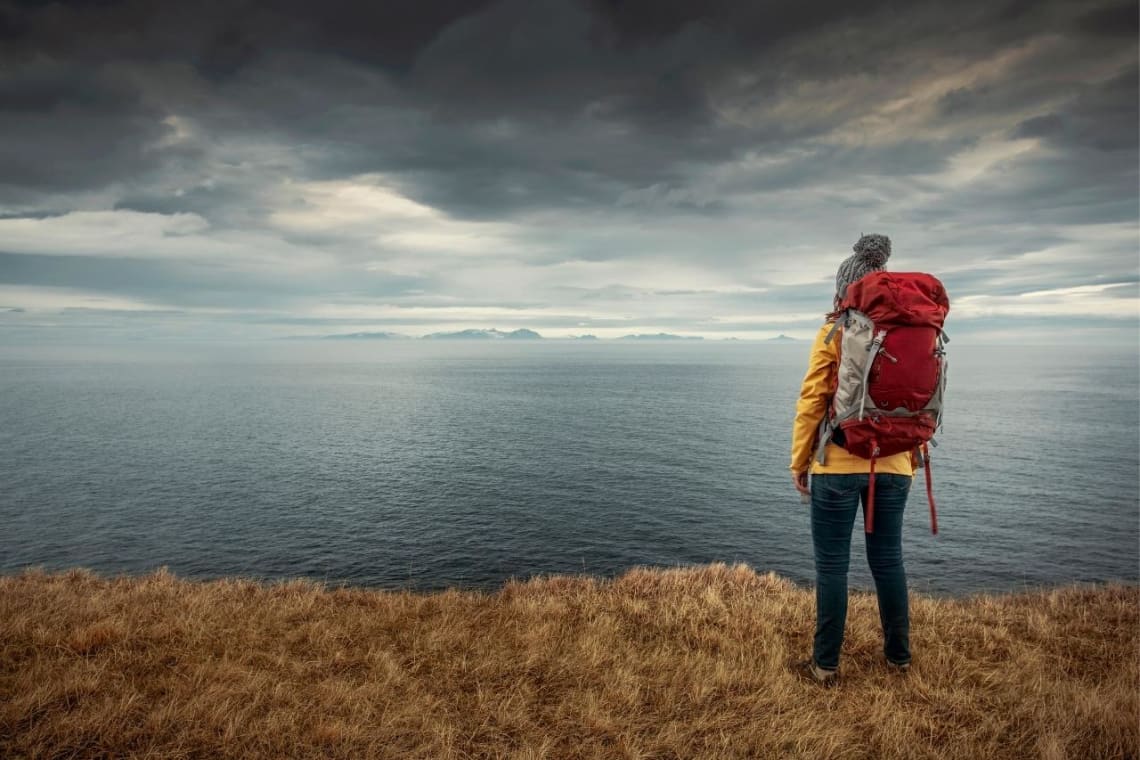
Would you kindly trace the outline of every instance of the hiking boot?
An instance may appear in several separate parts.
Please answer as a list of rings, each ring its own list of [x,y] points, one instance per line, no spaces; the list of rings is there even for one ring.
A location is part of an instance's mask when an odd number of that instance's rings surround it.
[[[821,668],[815,665],[814,661],[809,659],[799,663],[797,667],[798,674],[803,678],[826,688],[830,688],[838,684],[839,678],[838,670]]]
[[[889,670],[899,673],[904,674],[908,672],[910,668],[910,662],[901,663],[897,663],[887,659],[885,661]]]

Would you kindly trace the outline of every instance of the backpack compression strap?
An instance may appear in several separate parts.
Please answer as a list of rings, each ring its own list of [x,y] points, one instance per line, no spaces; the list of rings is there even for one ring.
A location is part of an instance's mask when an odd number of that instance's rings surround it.
[[[932,534],[937,535],[938,531],[935,501],[933,495],[933,491],[931,473],[931,467],[929,451],[927,444],[923,442],[922,449],[922,457],[924,465],[927,493],[930,507],[931,527]]]
[[[873,533],[874,502],[875,486],[875,466],[876,458],[879,453],[879,447],[873,438],[871,442],[872,450],[870,461],[869,480],[866,505],[865,508],[865,533],[869,534]]]

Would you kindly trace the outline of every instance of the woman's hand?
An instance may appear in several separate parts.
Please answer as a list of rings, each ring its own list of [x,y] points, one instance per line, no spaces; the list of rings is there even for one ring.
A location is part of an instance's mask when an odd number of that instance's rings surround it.
[[[792,473],[792,477],[795,488],[804,498],[805,502],[810,496],[811,492],[809,487],[808,472],[806,471],[796,473]]]

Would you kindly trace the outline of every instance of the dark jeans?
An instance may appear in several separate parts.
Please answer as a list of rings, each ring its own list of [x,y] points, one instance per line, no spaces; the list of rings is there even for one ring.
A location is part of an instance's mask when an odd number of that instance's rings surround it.
[[[817,577],[816,590],[817,620],[813,652],[815,665],[828,669],[837,669],[844,633],[848,602],[848,573],[852,530],[860,502],[865,506],[869,474],[821,475],[812,476],[811,526]],[[892,662],[901,664],[910,662],[908,595],[901,543],[902,520],[912,477],[890,474],[876,474],[873,533],[865,535],[868,562],[875,582],[884,640],[884,655]]]

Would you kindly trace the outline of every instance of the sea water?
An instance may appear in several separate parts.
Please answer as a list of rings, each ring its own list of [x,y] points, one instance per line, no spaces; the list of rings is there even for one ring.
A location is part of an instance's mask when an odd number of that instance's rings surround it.
[[[366,340],[3,348],[0,357],[0,571],[85,566],[106,573],[143,573],[162,566],[196,579],[235,575],[272,579],[298,577],[390,588],[494,588],[510,578],[558,572],[611,576],[635,565],[671,567],[713,562],[742,562],[807,583],[813,578],[809,512],[792,488],[788,468],[791,421],[808,351],[807,343],[492,341]],[[957,594],[1086,581],[1138,581],[1140,409],[1136,350],[958,345],[952,347],[946,416],[932,464],[941,533],[932,537],[923,477],[916,477],[905,522],[904,555],[912,589]],[[851,583],[870,587],[859,520],[853,533]]]

